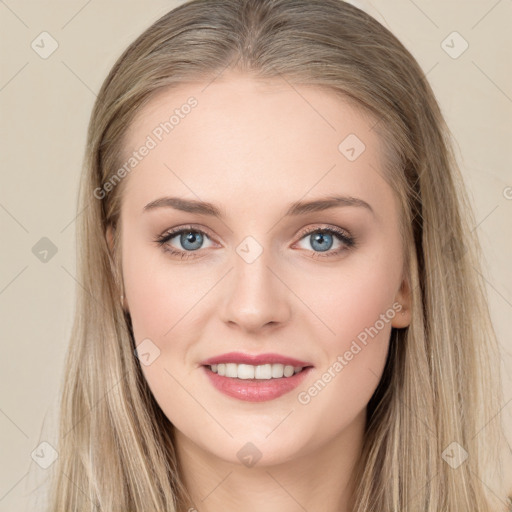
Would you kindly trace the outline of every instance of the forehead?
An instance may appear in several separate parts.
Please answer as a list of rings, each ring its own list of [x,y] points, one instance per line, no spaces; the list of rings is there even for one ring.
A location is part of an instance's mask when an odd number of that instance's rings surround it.
[[[372,127],[375,122],[367,113],[332,92],[318,87],[292,84],[281,78],[263,81],[247,76],[231,74],[209,82],[182,84],[175,88],[160,91],[138,112],[125,137],[123,161],[128,161],[132,152],[149,143],[153,147],[138,163],[128,180],[126,194],[135,199],[155,199],[154,195],[178,189],[186,195],[212,199],[238,194],[238,198],[269,198],[281,195],[296,199],[311,191],[319,194],[337,191],[358,195],[375,196],[384,185],[382,142]]]

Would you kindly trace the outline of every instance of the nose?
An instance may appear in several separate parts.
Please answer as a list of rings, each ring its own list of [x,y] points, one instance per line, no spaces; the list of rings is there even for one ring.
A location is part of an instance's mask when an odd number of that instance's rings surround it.
[[[290,299],[292,294],[280,277],[278,270],[274,268],[265,250],[256,260],[249,263],[237,254],[234,254],[234,268],[229,274],[223,299],[220,306],[220,314],[223,321],[231,328],[237,328],[245,332],[257,332],[263,329],[276,328],[288,322],[291,315]]]

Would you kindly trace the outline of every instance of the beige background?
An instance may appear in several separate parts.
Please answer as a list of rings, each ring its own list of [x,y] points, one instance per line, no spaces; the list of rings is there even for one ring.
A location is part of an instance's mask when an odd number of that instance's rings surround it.
[[[76,195],[88,120],[96,93],[117,56],[141,31],[181,1],[138,1],[104,0],[54,1],[0,0],[1,67],[0,86],[2,175],[0,193],[0,217],[3,247],[0,280],[0,305],[2,328],[0,407],[1,456],[0,483],[0,511],[17,511],[36,506],[26,498],[29,491],[50,473],[32,462],[31,454],[41,442],[55,440],[52,420],[72,319],[75,282],[75,222]],[[511,0],[449,1],[377,0],[373,2],[352,2],[368,11],[392,31],[415,56],[426,73],[457,142],[456,149],[474,205],[479,235],[486,255],[485,271],[491,311],[501,346],[505,394],[502,411],[496,411],[496,420],[503,416],[509,441],[512,445],[512,347],[510,320],[512,313],[511,261],[512,175],[511,169],[512,115],[511,35],[512,5]],[[31,250],[42,237],[50,238],[58,252],[43,264]],[[39,52],[51,49],[49,36],[38,36],[46,30],[58,44],[56,51],[44,60],[30,45],[34,40]],[[463,48],[464,39],[470,46],[455,59],[444,50],[457,54]],[[40,37],[47,37],[43,50]],[[449,36],[455,30],[461,35]]]

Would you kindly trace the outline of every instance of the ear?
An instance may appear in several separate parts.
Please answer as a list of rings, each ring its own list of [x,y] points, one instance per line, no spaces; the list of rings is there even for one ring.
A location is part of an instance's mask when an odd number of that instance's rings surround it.
[[[411,293],[410,286],[407,279],[404,278],[396,295],[395,294],[394,307],[397,312],[392,321],[392,327],[399,328],[404,328],[409,326],[411,321]],[[397,306],[400,305],[400,308]]]

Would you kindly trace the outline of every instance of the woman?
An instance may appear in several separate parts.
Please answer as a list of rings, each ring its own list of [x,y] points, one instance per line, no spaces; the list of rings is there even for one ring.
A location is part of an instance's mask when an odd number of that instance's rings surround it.
[[[143,33],[121,56],[102,86],[91,117],[79,208],[79,287],[76,317],[69,351],[63,392],[58,465],[51,510],[162,511],[278,510],[365,511],[506,511],[506,496],[495,494],[502,433],[496,417],[501,407],[496,341],[485,302],[471,215],[447,129],[431,89],[413,57],[390,32],[363,11],[338,0],[193,0],[171,11]]]

